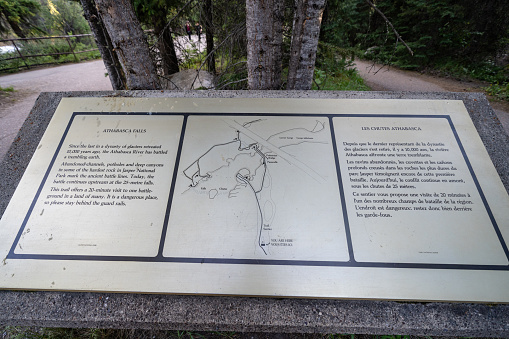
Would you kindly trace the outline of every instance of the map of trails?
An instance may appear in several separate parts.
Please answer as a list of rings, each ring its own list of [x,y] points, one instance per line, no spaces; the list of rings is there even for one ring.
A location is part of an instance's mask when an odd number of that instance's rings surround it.
[[[166,257],[186,257],[348,261],[349,258],[332,144],[330,126],[326,117],[231,116],[190,116],[186,128],[163,254]]]

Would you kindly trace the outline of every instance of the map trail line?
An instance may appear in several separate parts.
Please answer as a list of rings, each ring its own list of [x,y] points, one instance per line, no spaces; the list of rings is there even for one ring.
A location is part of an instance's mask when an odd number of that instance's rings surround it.
[[[239,131],[263,146],[266,147],[283,159],[289,163],[295,166],[318,182],[321,183],[326,183],[325,179],[323,178],[311,168],[305,164],[301,162],[279,148],[266,141],[266,140],[241,125],[237,122],[232,120],[224,120],[228,125],[239,130]]]

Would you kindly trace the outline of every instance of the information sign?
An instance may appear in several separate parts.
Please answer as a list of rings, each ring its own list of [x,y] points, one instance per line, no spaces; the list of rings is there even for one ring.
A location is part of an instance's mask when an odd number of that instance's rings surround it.
[[[254,295],[301,297],[509,302],[509,198],[461,101],[299,99],[63,98],[0,223],[0,288],[25,289],[200,294]]]

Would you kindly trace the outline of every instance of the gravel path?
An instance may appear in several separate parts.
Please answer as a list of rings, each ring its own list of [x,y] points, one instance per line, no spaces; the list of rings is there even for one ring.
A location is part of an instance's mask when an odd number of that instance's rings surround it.
[[[0,93],[0,161],[6,153],[18,131],[32,108],[40,92],[75,91],[89,91],[112,90],[112,87],[108,77],[105,76],[106,70],[101,59],[94,61],[58,66],[30,71],[26,71],[9,75],[0,76],[0,86],[4,88],[11,86],[17,91],[14,92]]]
[[[455,79],[445,78],[423,74],[417,72],[400,70],[393,67],[382,66],[368,61],[356,60],[355,62],[357,70],[370,88],[374,91],[407,91],[430,92],[483,92],[482,87],[486,87],[487,83],[472,81],[462,81]],[[509,133],[509,102],[492,102],[490,103],[505,130]]]

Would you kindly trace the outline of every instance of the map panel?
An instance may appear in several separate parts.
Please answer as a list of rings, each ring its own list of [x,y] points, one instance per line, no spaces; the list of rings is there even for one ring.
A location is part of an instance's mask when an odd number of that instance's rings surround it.
[[[349,257],[329,123],[327,117],[227,116],[192,116],[188,118],[165,244],[164,257],[202,257],[225,258],[349,261]]]

